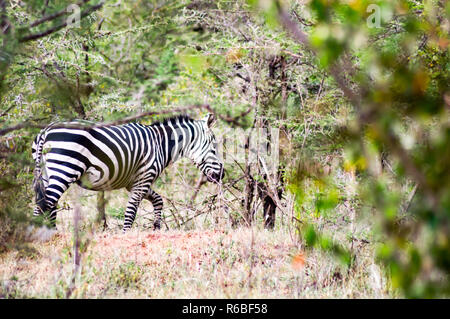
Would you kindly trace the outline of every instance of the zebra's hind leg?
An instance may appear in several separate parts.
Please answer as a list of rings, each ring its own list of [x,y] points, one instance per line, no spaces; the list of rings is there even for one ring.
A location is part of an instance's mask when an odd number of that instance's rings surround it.
[[[147,194],[145,198],[151,202],[153,206],[154,210],[155,217],[154,224],[154,230],[159,230],[161,226],[160,227],[161,221],[161,214],[163,206],[163,200],[161,196],[157,193],[151,189],[150,189]]]
[[[133,187],[135,188],[131,188],[128,201],[127,206],[125,213],[125,217],[124,221],[123,232],[125,232],[130,229],[135,219],[137,210],[139,205],[147,192],[148,192],[148,188],[144,187],[145,188],[139,187]]]

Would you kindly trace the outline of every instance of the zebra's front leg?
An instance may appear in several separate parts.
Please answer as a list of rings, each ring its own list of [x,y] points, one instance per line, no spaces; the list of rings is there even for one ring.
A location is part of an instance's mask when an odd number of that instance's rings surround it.
[[[154,222],[154,230],[159,230],[161,226],[161,216],[163,205],[163,200],[161,196],[157,193],[151,189],[150,189],[146,196],[147,200],[151,201],[152,205],[153,205],[155,217]]]
[[[123,232],[125,232],[130,229],[135,219],[137,210],[139,205],[147,192],[148,192],[148,188],[131,188],[130,193],[125,214],[124,224],[123,228]]]
[[[46,187],[41,183],[35,188],[36,194],[36,206],[33,213],[34,218],[41,216],[49,219],[49,227],[56,228],[57,204],[60,198],[63,194],[68,188],[70,183],[55,176],[51,176],[49,180],[48,186]]]
[[[38,206],[35,207],[33,214],[33,218],[37,220],[41,218],[46,218],[48,221],[48,226],[49,226],[56,229],[56,228],[57,209],[56,204],[53,207],[49,208],[45,211],[41,211],[43,210]]]

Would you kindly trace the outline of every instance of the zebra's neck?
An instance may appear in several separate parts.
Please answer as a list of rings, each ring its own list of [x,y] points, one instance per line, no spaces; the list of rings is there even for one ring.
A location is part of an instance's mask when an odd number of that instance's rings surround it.
[[[164,131],[163,139],[161,144],[164,167],[166,167],[180,158],[185,157],[191,158],[191,151],[193,147],[193,143],[197,141],[198,130],[198,126],[195,121],[189,118],[180,117],[179,118],[170,119],[156,125],[160,125]]]

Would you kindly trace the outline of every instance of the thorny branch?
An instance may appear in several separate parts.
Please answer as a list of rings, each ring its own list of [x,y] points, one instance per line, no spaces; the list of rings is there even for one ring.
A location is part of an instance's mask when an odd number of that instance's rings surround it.
[[[137,114],[113,121],[105,123],[62,123],[56,123],[51,126],[54,128],[72,128],[83,129],[87,130],[92,128],[113,126],[122,124],[126,123],[146,117],[151,116],[167,114],[176,113],[181,113],[189,110],[196,109],[206,109],[211,112],[215,113],[210,107],[209,105],[194,105],[190,106],[177,108],[158,111],[154,111],[142,112]],[[28,121],[22,122],[12,126],[0,129],[0,137],[10,132],[21,129],[26,128],[45,128],[49,126],[46,124],[34,123],[34,120],[30,120]]]
[[[92,128],[105,127],[124,124],[136,120],[150,116],[180,113],[195,109],[204,109],[214,114],[225,122],[239,125],[238,119],[242,116],[244,116],[250,112],[253,108],[250,108],[238,116],[232,117],[225,116],[218,113],[207,104],[200,105],[194,105],[158,111],[153,111],[143,112],[106,123],[82,123],[77,124],[73,123],[56,123],[51,126],[54,128],[74,128],[87,130]],[[36,120],[31,119],[6,128],[0,129],[0,137],[10,132],[26,128],[47,128],[48,124],[35,123]]]

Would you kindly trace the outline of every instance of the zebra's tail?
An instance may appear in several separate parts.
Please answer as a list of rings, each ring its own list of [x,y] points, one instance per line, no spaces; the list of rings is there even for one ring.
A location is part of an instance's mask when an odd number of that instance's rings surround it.
[[[35,193],[35,197],[36,207],[34,211],[34,216],[40,215],[44,213],[46,209],[46,204],[45,191],[46,189],[44,181],[43,172],[42,151],[42,136],[43,135],[39,134],[33,143],[32,150],[33,157],[35,161],[34,178],[33,182],[33,186]]]
[[[36,209],[35,207],[34,214],[35,216],[40,215],[44,213],[46,209],[45,188],[44,181],[40,169],[35,169],[34,187],[35,195]]]

